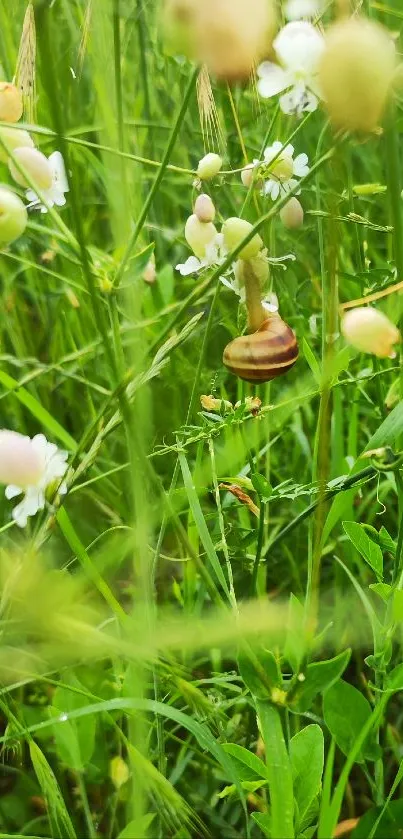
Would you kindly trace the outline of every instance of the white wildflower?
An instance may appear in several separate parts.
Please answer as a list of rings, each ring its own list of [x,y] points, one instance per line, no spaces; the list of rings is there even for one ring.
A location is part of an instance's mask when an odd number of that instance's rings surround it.
[[[6,498],[10,500],[23,494],[23,498],[12,511],[12,517],[19,527],[26,527],[28,517],[34,515],[45,506],[47,488],[55,482],[60,482],[67,470],[67,452],[62,451],[54,444],[49,442],[43,434],[38,434],[31,438],[10,430],[2,429],[0,433],[0,482],[7,485],[5,491]],[[67,489],[66,485],[63,481],[57,490],[61,494],[66,493]]]
[[[199,273],[209,267],[221,265],[224,261],[227,254],[227,250],[224,245],[224,238],[222,233],[217,233],[213,240],[205,246],[205,255],[199,258],[193,255],[188,258],[184,264],[178,264],[176,268],[182,276],[186,276]]]
[[[264,154],[264,159],[269,178],[265,181],[262,194],[270,196],[274,202],[279,196],[283,196],[287,194],[298,186],[298,179],[307,175],[309,171],[308,158],[305,153],[301,153],[294,158],[294,147],[290,144],[284,147],[280,141],[275,141],[271,146],[265,149]],[[300,188],[294,194],[300,194]]]
[[[52,172],[52,182],[50,188],[41,191],[49,207],[58,206],[64,206],[66,203],[65,193],[69,191],[68,183],[63,158],[60,152],[54,151],[48,159]],[[41,201],[34,190],[28,189],[26,192],[26,197],[29,202],[28,209],[38,209],[43,213],[47,213],[47,207]]]
[[[318,101],[321,96],[317,78],[319,61],[324,50],[324,40],[318,29],[308,22],[304,21],[294,21],[285,25],[274,40],[273,45],[279,64],[268,61],[263,62],[258,68],[258,91],[263,98],[269,98],[283,92],[280,98],[280,109],[287,114],[295,114],[299,116],[304,112],[314,111],[317,107]]]
[[[288,21],[299,21],[303,19],[313,19],[320,15],[322,3],[318,0],[287,0],[284,7],[284,14]]]

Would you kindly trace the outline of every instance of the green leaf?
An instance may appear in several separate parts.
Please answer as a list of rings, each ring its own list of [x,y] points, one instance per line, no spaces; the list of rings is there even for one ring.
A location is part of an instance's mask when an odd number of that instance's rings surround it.
[[[133,837],[142,837],[147,835],[147,831],[155,817],[155,814],[147,814],[128,823],[124,829],[119,833],[118,839],[133,839]]]
[[[238,665],[239,671],[245,684],[249,689],[253,696],[262,699],[266,699],[271,696],[271,691],[273,687],[282,687],[282,678],[276,658],[270,651],[259,648],[248,651],[241,651],[238,656]]]
[[[369,585],[369,589],[375,593],[386,603],[388,600],[392,592],[392,587],[385,583],[378,583]]]
[[[269,839],[273,839],[273,835],[271,831],[271,819],[269,815],[264,813],[252,813],[252,817],[255,822],[260,828],[264,835]]]
[[[302,347],[305,358],[309,366],[314,377],[315,381],[318,386],[321,386],[322,376],[320,366],[314,354],[305,337],[304,336],[302,343]]]
[[[267,783],[267,779],[261,779],[256,781],[247,780],[241,781],[241,785],[243,789],[247,792],[255,792]],[[217,795],[218,799],[223,799],[227,797],[232,797],[237,795],[237,789],[234,783],[225,787]]]
[[[351,650],[347,649],[334,658],[325,661],[315,662],[308,665],[305,674],[305,680],[299,684],[295,699],[298,712],[303,713],[309,710],[315,697],[326,690],[339,679],[347,666],[351,655]]]
[[[375,839],[396,839],[401,835],[403,826],[403,799],[390,801],[373,834],[371,830],[375,825],[384,808],[380,807],[370,808],[360,819],[358,824],[351,835],[351,839],[367,839],[370,835]]]
[[[228,599],[231,600],[229,589],[209,532],[200,504],[187,461],[184,453],[179,451],[178,455],[184,483],[189,503],[198,533],[212,568]]]
[[[271,834],[274,839],[294,839],[294,801],[291,765],[285,742],[279,710],[269,703],[257,700],[256,705],[266,754],[267,774],[269,783],[271,820]]]
[[[42,431],[47,431],[70,451],[74,452],[77,446],[76,441],[40,403],[27,391],[24,387],[20,386],[19,382],[3,371],[0,370],[0,382],[25,407],[26,407],[39,423]]]
[[[371,717],[372,711],[369,702],[356,688],[341,679],[328,689],[324,698],[324,718],[327,726],[336,743],[347,757],[355,742],[360,731]],[[365,742],[360,752],[356,757],[356,761],[362,763],[364,759],[375,760],[379,757],[379,747],[370,736]]]
[[[284,656],[286,660],[291,666],[295,675],[299,672],[301,664],[305,654],[306,648],[306,642],[304,624],[305,611],[303,606],[292,592],[289,599],[288,622],[288,626],[284,649]]]
[[[265,503],[270,499],[273,493],[273,489],[271,485],[264,476],[256,472],[251,474],[251,481],[254,488],[258,494],[262,502]]]
[[[403,621],[403,590],[395,590],[393,596],[393,620],[399,623]]]
[[[29,739],[29,748],[31,761],[43,795],[46,801],[53,836],[62,839],[76,839],[76,834],[63,798],[55,776],[43,753],[34,741]]]
[[[223,748],[236,762],[236,767],[237,773],[241,781],[252,780],[256,777],[260,779],[267,779],[267,771],[264,762],[252,752],[245,748],[237,744],[229,743],[222,744]],[[245,777],[244,772],[245,766],[248,770],[247,777]]]
[[[290,756],[294,790],[294,797],[297,803],[299,820],[300,824],[304,822],[309,809],[316,798],[320,790],[324,764],[324,738],[320,726],[313,724],[305,727],[290,740]]]
[[[346,534],[356,549],[363,557],[379,579],[383,577],[383,557],[381,549],[369,536],[361,524],[354,522],[343,522],[343,528]]]
[[[96,717],[92,716],[84,720],[67,720],[55,728],[55,739],[62,759],[68,767],[76,771],[84,771],[91,759],[94,751],[96,727]],[[78,708],[85,707],[88,703],[85,696],[65,688],[58,687],[53,695],[52,708],[53,713],[60,718],[60,715]],[[74,677],[71,684],[78,689],[82,687]]]

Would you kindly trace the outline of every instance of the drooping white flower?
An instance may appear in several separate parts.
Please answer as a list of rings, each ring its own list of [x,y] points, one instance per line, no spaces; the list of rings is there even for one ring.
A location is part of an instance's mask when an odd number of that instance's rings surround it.
[[[288,21],[299,21],[305,19],[312,19],[320,15],[322,3],[318,0],[287,0],[284,6],[284,14]]]
[[[0,482],[7,485],[5,491],[6,498],[10,500],[23,494],[23,498],[12,511],[12,517],[19,527],[25,527],[28,518],[44,508],[47,488],[55,482],[60,481],[66,473],[67,467],[67,452],[59,450],[55,444],[49,442],[43,434],[36,435],[32,438],[3,428],[0,432]],[[66,493],[67,489],[66,485],[63,481],[57,490],[61,494]]]
[[[299,116],[304,112],[310,112],[315,110],[318,104],[318,100],[321,96],[317,78],[319,61],[324,49],[324,39],[318,30],[311,23],[304,21],[294,21],[285,25],[274,40],[273,45],[279,64],[268,61],[261,63],[257,71],[259,78],[257,86],[260,94],[263,98],[269,98],[283,92],[280,98],[280,109],[287,114],[295,114]]]
[[[209,267],[221,265],[224,261],[227,254],[227,250],[224,245],[224,237],[222,233],[217,233],[213,240],[205,246],[205,255],[199,258],[193,255],[188,258],[185,263],[176,265],[176,268],[182,276],[186,276],[199,273]]]
[[[274,202],[280,196],[285,195],[298,186],[298,178],[303,177],[309,173],[308,157],[305,153],[301,153],[294,158],[294,148],[290,143],[283,148],[283,144],[279,141],[275,141],[271,146],[265,149],[264,154],[264,161],[269,177],[265,182],[263,187],[262,194],[270,196]],[[300,188],[294,194],[300,194]]]
[[[48,159],[52,173],[52,181],[51,186],[47,189],[42,190],[43,195],[50,207],[57,206],[64,206],[66,203],[65,193],[69,191],[69,187],[67,179],[63,157],[59,151],[54,151]],[[38,209],[43,213],[47,213],[47,207],[41,201],[41,200],[33,189],[26,190],[26,197],[29,202],[28,209]]]

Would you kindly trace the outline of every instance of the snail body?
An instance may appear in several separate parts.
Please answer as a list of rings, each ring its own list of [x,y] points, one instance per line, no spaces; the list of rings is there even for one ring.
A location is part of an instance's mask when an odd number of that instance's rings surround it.
[[[262,383],[267,382],[289,371],[298,359],[299,350],[294,332],[282,319],[277,313],[268,317],[257,331],[237,337],[225,347],[223,355],[223,363],[231,373],[246,381],[253,383]]]

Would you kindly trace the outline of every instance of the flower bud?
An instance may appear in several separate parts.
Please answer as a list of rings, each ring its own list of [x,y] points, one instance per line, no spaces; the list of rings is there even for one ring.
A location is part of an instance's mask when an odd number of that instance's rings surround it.
[[[126,783],[130,776],[129,768],[126,762],[119,756],[115,756],[110,762],[109,770],[110,777],[116,789],[118,790]]]
[[[361,132],[371,132],[377,127],[382,117],[391,87],[396,67],[396,54],[395,47],[387,31],[380,24],[361,18],[343,20],[327,29],[325,49],[319,63],[319,82],[326,108],[335,127]]]
[[[246,188],[250,188],[254,180],[254,171],[256,167],[254,163],[250,163],[242,169],[241,174],[241,179],[243,184]]]
[[[199,220],[199,221],[207,223],[208,222],[213,222],[215,217],[215,207],[213,202],[209,195],[205,194],[200,194],[196,200],[194,207],[194,212]]]
[[[195,255],[199,258],[204,258],[206,247],[214,240],[217,234],[217,231],[213,223],[202,223],[194,213],[188,219],[185,226],[185,237],[187,242]]]
[[[21,92],[14,84],[6,82],[0,82],[0,120],[7,122],[16,122],[21,118],[23,111],[23,101]]]
[[[148,262],[144,270],[142,277],[146,283],[151,285],[155,283],[156,277],[156,272],[155,259],[151,258]]]
[[[222,79],[229,81],[237,79],[248,79],[253,68],[270,48],[275,26],[275,14],[272,0],[203,0],[198,3],[196,23],[197,40],[200,60],[207,64],[209,71]]]
[[[200,395],[200,402],[203,409],[210,412],[215,411],[221,412],[222,411],[228,411],[233,409],[232,403],[227,400],[222,399],[214,397],[211,395]]]
[[[304,212],[301,204],[296,197],[292,197],[283,207],[280,212],[280,218],[283,224],[286,228],[291,230],[300,228],[302,226],[304,219]]]
[[[380,311],[371,307],[353,309],[346,312],[341,324],[341,331],[345,338],[352,346],[361,351],[375,354],[378,358],[394,358],[396,354],[393,348],[394,344],[398,343],[401,339],[400,333],[396,326]]]
[[[5,187],[0,187],[0,247],[3,247],[11,243],[22,235],[25,229],[28,218],[25,206],[19,197],[9,189]]]
[[[252,225],[247,221],[236,217],[228,218],[224,224],[222,230],[224,237],[224,241],[226,248],[230,251],[234,250],[252,229]],[[256,233],[248,244],[247,243],[238,255],[241,260],[248,260],[257,256],[263,245],[261,237]]]
[[[209,153],[200,160],[198,165],[197,172],[198,177],[202,180],[206,180],[210,179],[214,177],[218,174],[222,167],[223,162],[221,157],[217,154],[213,153]]]
[[[37,484],[41,476],[45,466],[44,458],[42,453],[32,445],[32,441],[29,437],[13,431],[2,429],[0,432],[0,483],[15,485],[22,488]]]
[[[17,162],[21,164],[26,170],[36,187],[42,190],[50,189],[53,179],[51,166],[47,158],[38,150],[34,148],[17,148],[14,152],[14,156]],[[23,187],[28,187],[29,185],[25,178],[17,168],[12,159],[10,159],[9,164],[10,173],[16,182]]]
[[[9,156],[8,152],[14,152],[15,149],[25,147],[34,148],[34,143],[28,132],[17,128],[0,126],[0,137],[6,147],[6,150],[0,145],[0,162],[7,163]]]

